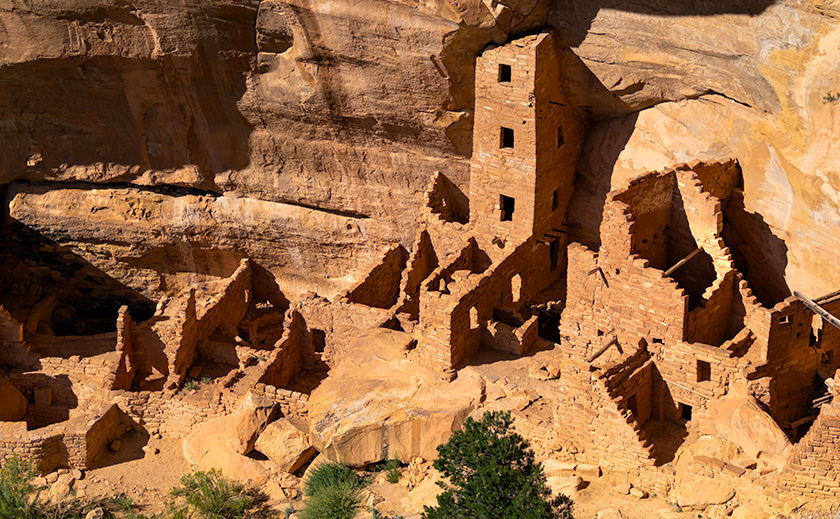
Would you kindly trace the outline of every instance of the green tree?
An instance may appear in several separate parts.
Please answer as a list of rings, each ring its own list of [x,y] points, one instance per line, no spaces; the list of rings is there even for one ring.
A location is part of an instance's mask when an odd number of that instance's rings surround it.
[[[508,412],[487,412],[479,422],[468,417],[462,431],[455,431],[448,443],[438,447],[439,458],[434,462],[434,467],[449,479],[449,483],[439,483],[445,490],[438,498],[438,507],[425,507],[424,519],[483,519],[491,517],[501,519],[572,519],[572,502],[565,494],[552,498],[541,465],[537,464],[526,440],[511,430],[512,420]]]

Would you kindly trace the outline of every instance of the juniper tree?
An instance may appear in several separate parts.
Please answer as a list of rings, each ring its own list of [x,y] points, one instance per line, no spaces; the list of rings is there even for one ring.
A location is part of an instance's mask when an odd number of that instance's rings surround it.
[[[445,490],[438,498],[438,507],[425,507],[424,519],[485,519],[491,517],[501,519],[572,519],[572,502],[565,494],[552,498],[541,465],[537,464],[527,441],[511,430],[512,419],[508,412],[488,412],[478,421],[468,418],[465,422],[463,430],[454,433],[448,443],[438,447],[439,456],[433,466],[448,478],[448,483],[439,483]]]

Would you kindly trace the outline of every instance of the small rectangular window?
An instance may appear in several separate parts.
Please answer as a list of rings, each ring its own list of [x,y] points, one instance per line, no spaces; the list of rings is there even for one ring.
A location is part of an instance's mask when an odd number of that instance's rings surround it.
[[[500,221],[512,221],[515,207],[515,199],[501,194],[500,199],[500,208],[501,212]]]
[[[565,143],[565,139],[564,135],[563,128],[562,126],[558,126],[557,131],[557,147],[558,149],[563,147]]]
[[[556,210],[559,206],[559,188],[555,189],[552,195],[552,210]]]
[[[500,134],[500,148],[514,148],[514,129],[502,127]]]
[[[509,83],[511,80],[511,66],[506,64],[500,64],[499,69],[498,82],[503,83]]]
[[[558,239],[554,241],[550,242],[549,246],[550,260],[550,268],[552,271],[556,269],[558,265],[560,244]]]
[[[681,418],[685,420],[690,421],[692,418],[692,407],[689,405],[682,403],[680,403],[680,410]]]
[[[698,359],[697,366],[697,382],[711,381],[711,366],[709,362],[699,361]]]
[[[790,316],[786,315],[780,317],[780,324],[784,324],[785,325],[790,323]]]

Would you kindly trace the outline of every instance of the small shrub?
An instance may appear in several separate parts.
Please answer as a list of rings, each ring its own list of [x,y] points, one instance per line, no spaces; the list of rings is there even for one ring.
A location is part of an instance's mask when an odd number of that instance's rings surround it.
[[[188,508],[195,512],[203,519],[241,519],[245,517],[246,512],[254,506],[255,500],[246,493],[244,485],[226,478],[219,472],[214,469],[208,472],[199,471],[193,474],[187,474],[181,477],[181,486],[171,489],[170,495],[175,498],[180,498],[186,501]],[[189,517],[186,507],[173,509],[171,513],[177,518],[176,512],[182,512],[183,517]]]
[[[343,480],[317,488],[316,494],[310,495],[301,513],[302,519],[352,519],[361,504],[361,489],[358,484],[350,480]]]
[[[399,482],[400,474],[400,464],[399,460],[395,459],[391,459],[386,462],[383,468],[387,471],[387,481],[392,484],[395,484]]]
[[[36,519],[40,517],[38,495],[42,489],[37,488],[33,483],[34,478],[38,475],[34,466],[15,455],[6,461],[0,469],[0,519]]]
[[[308,498],[301,513],[302,519],[352,519],[361,504],[361,490],[367,483],[366,479],[359,476],[348,466],[341,464],[324,464],[313,468],[309,476],[304,483],[304,492]]]
[[[121,494],[111,497],[111,502],[118,506],[123,512],[127,512],[133,510],[134,506],[133,500],[127,495],[121,492]]]
[[[197,389],[198,388],[198,384],[195,380],[190,380],[185,383],[183,387],[185,391],[192,391]]]
[[[200,382],[201,384],[206,385],[210,384],[212,380],[211,379],[210,377],[205,375],[206,376],[201,377]]]
[[[346,482],[350,482],[350,486],[361,488],[365,485],[366,481],[358,475],[348,465],[333,463],[326,463],[313,468],[309,476],[304,482],[303,489],[306,496],[311,497],[315,495],[324,488]]]

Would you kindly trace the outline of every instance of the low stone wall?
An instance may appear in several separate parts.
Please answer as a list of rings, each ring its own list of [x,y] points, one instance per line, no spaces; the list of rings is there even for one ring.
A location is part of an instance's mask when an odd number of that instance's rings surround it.
[[[222,416],[231,411],[225,404],[220,394],[215,394],[211,396],[192,394],[177,393],[173,395],[146,391],[135,392],[125,391],[113,391],[114,401],[135,421],[142,427],[151,432],[158,432],[165,437],[180,438],[186,436],[194,427],[208,420]]]
[[[81,469],[89,469],[111,441],[120,436],[128,429],[127,420],[123,420],[123,414],[115,404],[110,404],[92,416],[81,416],[34,430],[27,430],[24,422],[5,422],[0,425],[0,459],[4,462],[15,455],[25,459],[35,461],[42,472],[50,472],[61,467],[69,467]]]
[[[251,391],[257,394],[262,395],[275,401],[279,404],[280,410],[282,416],[290,416],[299,418],[305,421],[308,420],[308,395],[298,392],[279,388],[261,383],[257,383]]]

